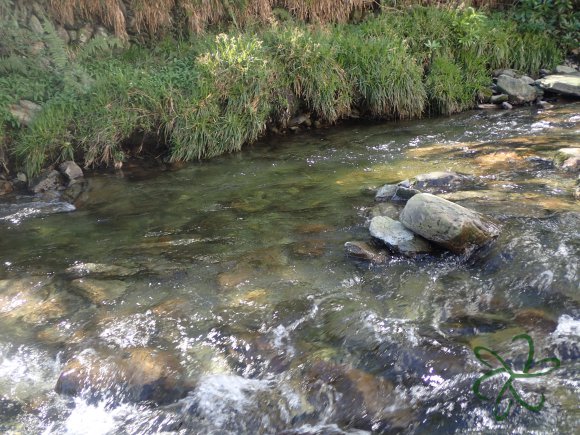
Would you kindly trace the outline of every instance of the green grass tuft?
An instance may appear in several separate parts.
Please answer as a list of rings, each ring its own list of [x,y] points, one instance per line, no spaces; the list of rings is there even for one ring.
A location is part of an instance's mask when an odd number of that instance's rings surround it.
[[[268,32],[266,39],[272,54],[282,71],[281,78],[288,84],[295,96],[304,101],[308,110],[313,111],[318,118],[331,123],[345,116],[349,113],[352,100],[352,88],[345,71],[337,60],[336,48],[332,41],[332,35],[318,30],[312,30],[302,27],[291,26]],[[288,118],[293,113],[287,113]]]
[[[335,32],[339,55],[339,61],[346,71],[355,88],[357,99],[357,105],[364,111],[368,112],[373,118],[402,119],[420,117],[424,109],[426,96],[422,81],[422,69],[407,51],[404,41],[391,32],[376,34],[349,25],[337,28]]]

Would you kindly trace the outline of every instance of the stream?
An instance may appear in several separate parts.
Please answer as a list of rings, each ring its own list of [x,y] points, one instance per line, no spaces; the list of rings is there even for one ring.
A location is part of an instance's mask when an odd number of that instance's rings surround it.
[[[447,118],[381,123],[361,123],[267,138],[240,152],[176,169],[127,164],[122,170],[88,175],[73,199],[13,196],[0,199],[0,430],[8,434],[352,434],[377,433],[444,434],[469,433],[574,433],[580,426],[580,203],[573,195],[579,174],[562,169],[551,160],[558,148],[580,147],[580,103],[546,109],[524,108],[511,111],[473,111]],[[446,198],[496,219],[502,227],[498,240],[466,259],[447,253],[413,259],[393,255],[382,265],[347,258],[343,244],[351,240],[369,241],[368,225],[376,188],[424,173],[448,170],[475,176],[478,184],[466,191],[447,192]],[[531,337],[535,351],[530,372],[547,372],[541,376],[515,379],[506,391],[507,370],[481,383],[483,399],[474,393],[473,384],[499,362],[489,352],[479,359],[473,349],[483,346],[499,355],[515,372],[525,372],[529,345],[520,335]],[[521,404],[537,404],[545,397],[540,410],[534,411]],[[503,420],[493,411],[497,397],[499,411],[508,411]]]

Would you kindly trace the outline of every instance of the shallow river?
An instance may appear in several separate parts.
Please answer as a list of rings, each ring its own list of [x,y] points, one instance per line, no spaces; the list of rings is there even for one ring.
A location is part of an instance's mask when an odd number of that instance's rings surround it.
[[[21,434],[284,433],[288,434],[395,433],[573,433],[580,425],[580,202],[573,197],[577,174],[560,169],[549,160],[559,148],[580,146],[580,104],[543,111],[528,108],[507,112],[471,112],[450,118],[396,123],[360,124],[267,139],[237,154],[173,170],[145,170],[130,165],[121,172],[88,176],[81,193],[60,199],[15,197],[2,199],[0,210],[0,433]],[[451,170],[476,176],[470,192],[450,192],[445,197],[495,218],[503,226],[499,239],[467,260],[448,254],[412,260],[393,256],[384,264],[374,265],[345,257],[344,243],[353,240],[369,241],[368,221],[377,187],[427,172]],[[472,385],[488,371],[502,366],[488,350],[477,358],[473,350],[480,345],[494,351],[514,373],[540,373],[535,377],[513,379],[510,387],[507,369],[482,382],[479,398]],[[534,345],[533,363],[528,364],[528,343],[520,335],[528,334]]]

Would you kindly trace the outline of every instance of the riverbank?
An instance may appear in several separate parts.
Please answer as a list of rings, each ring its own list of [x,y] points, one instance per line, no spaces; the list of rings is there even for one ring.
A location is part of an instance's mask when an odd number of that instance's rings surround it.
[[[2,61],[8,76],[0,82],[0,107],[4,125],[1,137],[5,170],[22,170],[30,178],[46,168],[71,159],[84,166],[113,165],[120,167],[129,157],[152,155],[174,162],[207,158],[238,150],[269,132],[328,125],[350,118],[407,119],[456,113],[489,101],[492,96],[492,71],[510,67],[537,79],[542,68],[551,69],[563,61],[564,51],[546,33],[523,31],[503,15],[482,13],[471,8],[452,10],[429,7],[415,7],[369,15],[359,23],[318,26],[302,24],[284,16],[272,21],[270,26],[253,26],[186,39],[166,38],[146,45],[128,45],[104,32],[69,47],[48,19],[36,30],[19,29],[20,40],[7,45],[14,51]]]

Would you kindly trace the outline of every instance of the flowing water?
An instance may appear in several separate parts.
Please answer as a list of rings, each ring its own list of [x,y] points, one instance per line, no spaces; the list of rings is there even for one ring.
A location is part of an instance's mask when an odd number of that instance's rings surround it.
[[[267,139],[241,153],[173,170],[126,168],[122,172],[91,175],[76,195],[55,200],[20,197],[5,198],[0,206],[0,432],[57,434],[248,433],[327,434],[356,433],[573,433],[580,425],[580,203],[573,198],[577,174],[566,172],[549,160],[559,148],[580,146],[580,104],[543,111],[528,108],[507,112],[470,112],[450,118],[395,123],[361,124]],[[435,170],[450,170],[475,175],[477,182],[470,192],[452,192],[446,197],[496,218],[502,225],[501,236],[491,245],[468,260],[447,254],[413,260],[393,256],[384,264],[374,265],[345,257],[344,242],[368,239],[368,219],[376,187]],[[482,383],[483,399],[475,395],[472,384],[499,361],[488,352],[478,360],[473,349],[480,345],[494,351],[516,372],[524,371],[529,348],[525,340],[512,338],[527,332],[536,346],[532,371],[544,376],[513,380],[511,389],[503,372]],[[531,406],[546,398],[541,410],[533,412],[514,399],[515,390]],[[513,401],[505,420],[494,417],[494,403],[499,396],[499,414]]]

